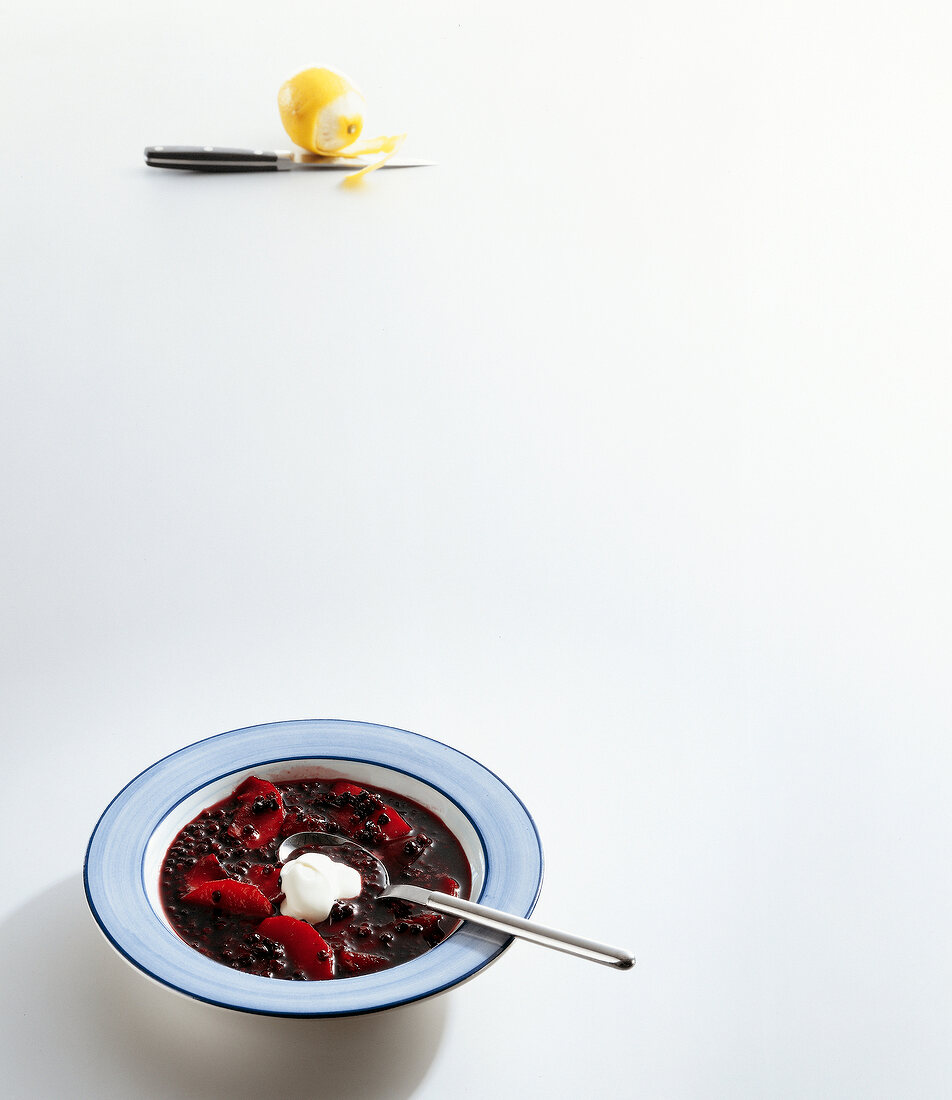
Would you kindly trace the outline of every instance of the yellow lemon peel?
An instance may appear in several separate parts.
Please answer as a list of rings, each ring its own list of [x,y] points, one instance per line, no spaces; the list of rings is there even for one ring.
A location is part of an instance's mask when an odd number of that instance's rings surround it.
[[[384,164],[398,150],[406,134],[359,140],[363,127],[364,96],[345,75],[326,68],[310,68],[300,72],[283,84],[278,92],[278,105],[282,123],[290,139],[304,149],[322,156],[357,158],[375,154],[383,154],[380,158],[361,168],[349,178],[360,178]]]
[[[357,172],[349,173],[343,182],[350,184],[361,179],[369,173],[381,167],[395,154],[402,144],[407,135],[403,134],[392,137],[375,139],[366,143],[367,147],[357,156],[379,153],[385,154],[378,159],[362,167]]]

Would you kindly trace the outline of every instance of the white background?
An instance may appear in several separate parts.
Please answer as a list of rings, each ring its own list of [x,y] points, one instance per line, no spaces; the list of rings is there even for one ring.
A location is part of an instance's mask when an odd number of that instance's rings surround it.
[[[508,3],[73,3],[7,4],[1,48],[2,212],[0,455],[3,795],[0,1027],[5,1094],[14,1097],[647,1097],[948,1097],[952,987],[948,811],[952,639],[950,381],[952,17],[940,2]],[[300,717],[346,717],[411,728],[472,754],[512,784],[536,817],[548,858],[539,919],[632,948],[639,966],[624,974],[522,944],[470,984],[427,1004],[362,1020],[293,1022],[238,1016],[179,999],[125,966],[98,935],[81,896],[82,854],[101,810],[130,777],[181,745],[239,725]],[[282,80],[321,62],[348,71],[368,95],[367,134],[409,130],[405,153],[437,160],[437,168],[375,174],[355,193],[327,174],[202,177],[146,169],[140,150],[153,142],[285,147],[274,98]]]

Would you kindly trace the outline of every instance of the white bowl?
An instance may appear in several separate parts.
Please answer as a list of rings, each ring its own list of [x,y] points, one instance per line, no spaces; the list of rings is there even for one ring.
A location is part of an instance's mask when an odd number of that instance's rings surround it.
[[[431,996],[470,978],[499,957],[511,938],[466,924],[424,955],[383,972],[323,982],[288,982],[242,973],[200,955],[176,935],[165,917],[158,893],[160,864],[175,835],[203,809],[224,798],[250,773],[268,779],[288,779],[305,775],[340,776],[409,797],[437,814],[458,838],[473,871],[472,899],[521,916],[530,916],[542,885],[543,857],[537,830],[526,808],[509,787],[482,765],[444,744],[407,731],[366,723],[329,720],[309,720],[261,725],[221,734],[187,747],[157,762],[129,783],[106,808],[89,841],[84,874],[87,899],[98,924],[116,950],[147,976],[188,996],[227,1008],[272,1015],[312,1017],[349,1015],[380,1010]]]

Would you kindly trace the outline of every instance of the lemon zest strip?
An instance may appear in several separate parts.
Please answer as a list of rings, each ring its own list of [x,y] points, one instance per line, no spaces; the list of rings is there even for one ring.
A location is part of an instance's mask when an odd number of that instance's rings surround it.
[[[385,154],[371,163],[348,175],[343,182],[350,186],[370,173],[386,164],[398,150],[407,136],[404,134],[393,137],[378,139],[370,139],[365,143],[360,144],[374,147],[365,149],[366,153],[379,152]]]

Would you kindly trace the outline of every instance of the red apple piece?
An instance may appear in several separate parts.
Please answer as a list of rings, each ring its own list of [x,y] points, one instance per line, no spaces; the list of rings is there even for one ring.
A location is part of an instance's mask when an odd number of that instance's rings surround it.
[[[333,784],[331,790],[334,795],[349,794],[356,798],[365,793],[364,789],[354,784],[344,780],[339,780]]]
[[[448,895],[459,896],[460,887],[458,882],[448,875],[444,875],[437,881],[436,890]]]
[[[265,896],[272,900],[280,893],[280,867],[267,865],[252,865],[243,877],[260,889]]]
[[[184,878],[187,885],[193,889],[207,882],[227,878],[227,873],[219,862],[216,854],[208,854],[201,859],[185,873]]]
[[[229,835],[239,838],[246,849],[252,850],[261,848],[279,834],[284,817],[283,803],[279,790],[269,782],[251,775],[236,789],[235,795],[240,805],[228,830]]]
[[[396,840],[411,833],[411,827],[393,807],[384,805],[363,818],[357,818],[347,805],[334,814],[335,818],[351,835],[355,835],[368,821],[378,825],[385,840]],[[366,793],[364,789],[348,781],[338,780],[332,787],[332,793],[336,795],[349,794],[356,799]],[[379,820],[383,814],[384,820]]]
[[[216,907],[233,914],[252,917],[268,917],[272,911],[271,901],[254,885],[230,879],[206,881],[181,898],[184,904],[212,907]]]
[[[313,979],[331,979],[334,975],[334,956],[323,937],[308,923],[289,916],[280,915],[269,917],[260,923],[257,930],[260,935],[283,945],[287,956],[294,967]]]
[[[352,974],[372,973],[388,966],[388,960],[382,956],[366,953],[347,950],[342,948],[337,953],[337,960],[340,968]]]
[[[392,806],[384,805],[380,810],[373,813],[367,820],[373,822],[379,826],[385,839],[389,841],[399,839],[410,834],[412,828]]]

